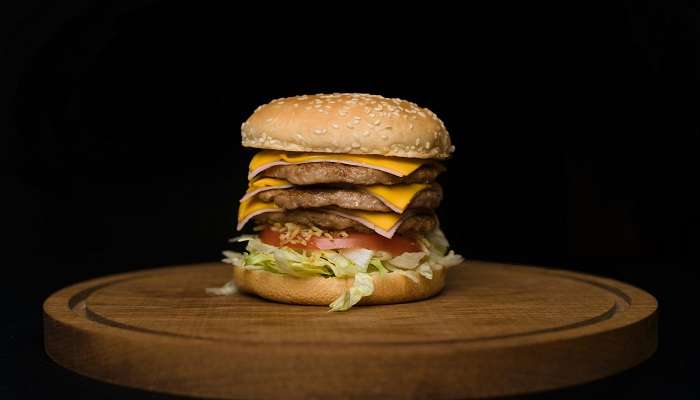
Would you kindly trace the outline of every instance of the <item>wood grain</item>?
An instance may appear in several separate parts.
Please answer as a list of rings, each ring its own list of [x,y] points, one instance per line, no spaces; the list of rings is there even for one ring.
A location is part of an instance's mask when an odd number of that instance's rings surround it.
[[[329,313],[325,307],[283,305],[242,294],[224,297],[206,295],[204,288],[223,285],[232,275],[226,264],[206,264],[156,269],[105,277],[68,287],[49,297],[44,304],[46,351],[57,363],[84,375],[118,384],[160,392],[214,398],[423,398],[427,399],[485,397],[541,391],[591,381],[629,368],[649,357],[656,350],[656,300],[644,291],[614,280],[566,271],[471,261],[450,270],[446,289],[434,299],[406,304],[357,307],[346,313]]]

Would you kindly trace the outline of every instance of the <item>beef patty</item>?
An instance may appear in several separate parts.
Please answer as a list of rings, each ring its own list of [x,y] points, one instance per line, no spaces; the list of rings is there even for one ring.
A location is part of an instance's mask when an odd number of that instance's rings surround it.
[[[274,189],[261,192],[256,196],[261,200],[267,202],[273,202],[279,207],[290,210],[301,208],[313,208],[335,206],[346,209],[353,209],[371,211],[389,212],[393,211],[376,197],[364,191],[347,188],[330,188],[326,187],[320,188],[300,188],[296,187],[287,189]],[[442,199],[442,187],[434,182],[431,186],[417,193],[407,208],[422,208],[433,209],[438,207]]]
[[[402,183],[431,183],[445,168],[440,164],[434,163],[424,164],[407,176],[399,177],[386,172],[370,168],[330,162],[313,162],[290,165],[280,165],[271,167],[261,172],[261,176],[284,179],[295,185],[304,185],[334,183],[346,183],[360,185],[371,185],[375,184],[392,185]]]
[[[361,232],[373,233],[373,231],[365,226],[355,221],[345,217],[319,210],[297,210],[293,211],[279,212],[261,214],[254,217],[254,221],[258,224],[267,224],[291,222],[304,225],[317,227],[329,230],[344,230],[349,229]],[[431,231],[437,227],[437,219],[433,214],[425,213],[423,214],[415,214],[406,218],[398,228],[396,233],[419,232],[424,232]]]

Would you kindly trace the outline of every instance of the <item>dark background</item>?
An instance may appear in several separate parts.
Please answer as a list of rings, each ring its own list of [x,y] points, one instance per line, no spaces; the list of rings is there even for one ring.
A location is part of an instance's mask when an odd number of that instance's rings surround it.
[[[0,387],[11,398],[45,397],[66,394],[88,398],[169,398],[98,383],[59,368],[42,353],[41,303],[49,294],[67,285],[107,274],[156,266],[216,260],[234,232],[235,206],[245,187],[245,169],[252,152],[240,147],[239,127],[256,106],[274,98],[305,93],[344,91],[375,93],[409,99],[434,110],[446,123],[458,150],[443,177],[447,195],[439,214],[452,246],[470,258],[537,264],[584,271],[623,280],[651,292],[660,302],[660,348],[654,357],[633,370],[598,382],[542,395],[547,398],[587,398],[606,396],[622,398],[696,398],[700,393],[692,371],[698,355],[695,322],[699,276],[691,254],[699,242],[696,186],[698,182],[697,129],[698,12],[693,4],[659,1],[608,2],[601,7],[493,3],[446,10],[419,4],[383,9],[372,3],[320,4],[314,7],[228,7],[206,2],[22,2],[0,13],[4,37],[0,97],[5,125],[1,126],[3,267],[3,373]]]

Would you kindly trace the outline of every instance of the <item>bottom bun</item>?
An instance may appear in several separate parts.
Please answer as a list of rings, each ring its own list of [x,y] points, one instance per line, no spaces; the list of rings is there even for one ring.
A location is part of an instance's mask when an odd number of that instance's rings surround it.
[[[238,289],[244,292],[255,294],[266,299],[282,303],[308,305],[328,305],[345,292],[353,283],[353,278],[330,278],[320,277],[298,278],[292,276],[257,270],[249,270],[239,267],[233,267],[233,280]],[[396,273],[372,274],[374,286],[373,294],[364,298],[357,304],[364,305],[391,304],[426,299],[440,292],[445,286],[446,269],[433,270],[433,279],[428,279],[419,275],[417,283],[404,275]]]

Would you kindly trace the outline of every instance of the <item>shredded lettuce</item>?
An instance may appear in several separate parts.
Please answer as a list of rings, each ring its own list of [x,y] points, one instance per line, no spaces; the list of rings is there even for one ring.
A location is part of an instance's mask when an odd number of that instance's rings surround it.
[[[416,272],[418,273],[427,279],[432,279],[433,277],[433,269],[428,262],[423,262],[417,269],[416,267]]]
[[[462,256],[454,253],[454,251],[450,250],[449,253],[444,256],[437,258],[436,263],[445,267],[450,267],[455,266],[463,262],[464,260]]]
[[[228,263],[238,267],[242,267],[245,263],[243,254],[237,252],[229,251],[224,251],[223,253],[225,257],[222,261],[226,263]]]
[[[414,269],[419,266],[421,261],[428,253],[422,252],[405,252],[400,255],[395,257],[388,261],[392,265],[398,268],[405,269]]]
[[[388,271],[383,264],[382,260],[379,260],[381,259],[375,257],[371,259],[369,265],[374,268],[381,274],[379,275],[383,275],[388,272]]]
[[[416,283],[419,283],[419,275],[415,271],[409,270],[405,270],[395,267],[390,264],[385,264],[386,268],[392,273],[394,273],[402,275],[408,278],[412,281]]]
[[[237,288],[232,280],[221,287],[210,288],[206,288],[206,293],[214,295],[225,296],[231,295],[237,293]]]
[[[247,242],[245,252],[224,251],[224,262],[250,270],[259,270],[298,277],[321,276],[354,279],[352,287],[347,290],[330,305],[331,311],[344,311],[356,304],[362,297],[372,295],[374,288],[371,274],[377,272],[381,275],[392,273],[403,275],[412,281],[418,283],[421,277],[432,280],[434,271],[454,266],[462,262],[463,258],[452,251],[447,252],[449,244],[441,231],[437,229],[418,238],[420,252],[408,252],[395,256],[383,251],[375,251],[364,249],[318,250],[297,250],[286,247],[280,248],[263,243],[256,235],[243,235],[229,240],[233,242]]]
[[[331,311],[346,311],[361,300],[361,298],[372,294],[374,290],[373,279],[369,274],[363,272],[359,272],[355,274],[352,287],[340,296],[329,305]]]
[[[345,258],[350,260],[361,272],[366,272],[369,264],[375,253],[371,250],[359,248],[357,249],[342,249],[338,251],[342,254]]]

